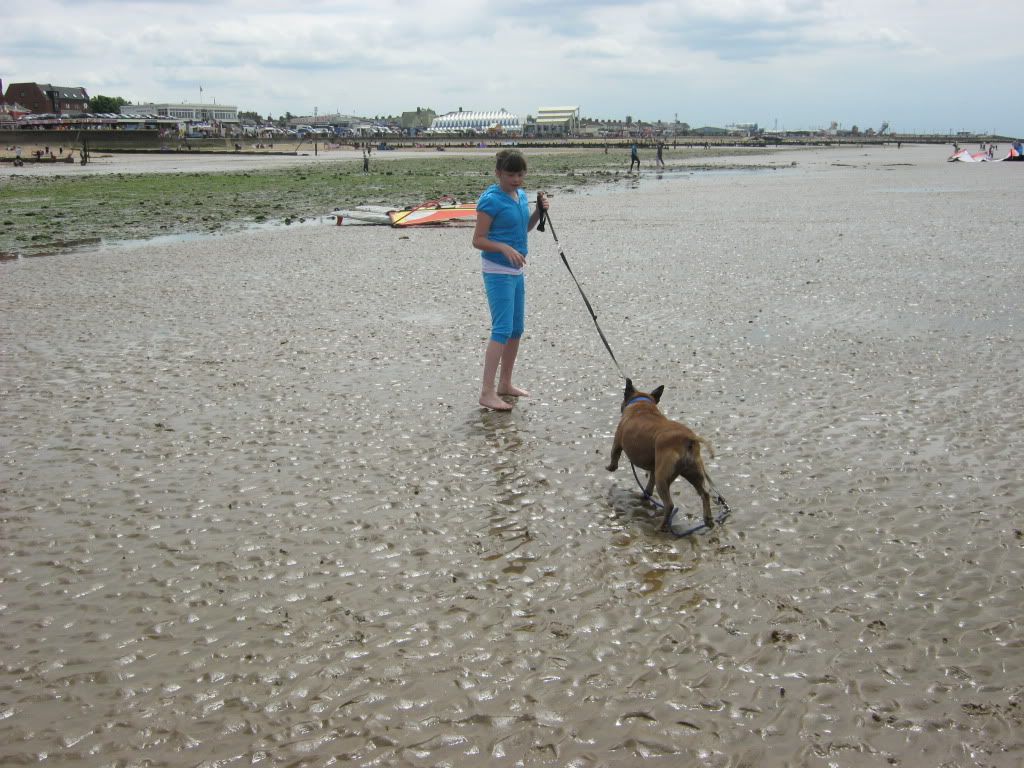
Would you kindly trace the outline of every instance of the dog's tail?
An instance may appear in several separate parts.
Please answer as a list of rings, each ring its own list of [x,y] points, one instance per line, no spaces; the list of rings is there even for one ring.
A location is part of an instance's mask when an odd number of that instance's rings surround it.
[[[707,449],[708,455],[710,459],[714,459],[715,455],[713,447],[709,440],[703,437],[699,436],[695,436],[696,442],[702,445]]]

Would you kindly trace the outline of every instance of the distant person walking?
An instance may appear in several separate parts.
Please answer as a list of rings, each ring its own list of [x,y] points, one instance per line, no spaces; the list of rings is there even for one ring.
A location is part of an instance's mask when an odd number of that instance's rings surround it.
[[[363,172],[368,174],[369,170],[369,155],[365,146],[362,151],[363,163]]]
[[[637,171],[638,173],[640,169],[640,161],[638,151],[638,147],[635,142],[631,144],[630,151],[631,162],[629,172],[632,172],[635,163]]]
[[[656,167],[663,169],[665,165],[663,158],[663,151],[664,145],[662,142],[658,142],[656,150]]]

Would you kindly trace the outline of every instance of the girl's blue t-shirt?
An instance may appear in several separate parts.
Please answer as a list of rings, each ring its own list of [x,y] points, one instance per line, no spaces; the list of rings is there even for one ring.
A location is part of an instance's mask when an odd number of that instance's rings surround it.
[[[477,210],[486,214],[492,218],[491,226],[487,238],[511,246],[525,257],[527,253],[527,233],[530,215],[528,197],[522,189],[516,189],[518,201],[513,199],[495,183],[486,189],[477,202]],[[481,256],[486,260],[509,267],[514,266],[503,254],[481,251]]]

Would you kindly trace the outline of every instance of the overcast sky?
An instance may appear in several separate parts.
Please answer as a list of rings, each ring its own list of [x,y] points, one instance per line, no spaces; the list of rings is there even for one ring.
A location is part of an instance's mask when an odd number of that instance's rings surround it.
[[[837,120],[843,127],[878,128],[884,120],[901,132],[989,131],[1024,136],[1022,4],[987,0],[511,0],[360,1],[174,0],[123,3],[112,0],[5,0],[0,16],[0,78],[5,83],[31,81],[85,87],[90,95],[120,96],[134,103],[200,101],[232,105],[264,115],[340,112],[368,116],[394,114],[420,106],[437,111],[507,109],[524,117],[548,106],[579,106],[585,117],[685,121],[693,127],[753,121],[769,129],[817,129]]]

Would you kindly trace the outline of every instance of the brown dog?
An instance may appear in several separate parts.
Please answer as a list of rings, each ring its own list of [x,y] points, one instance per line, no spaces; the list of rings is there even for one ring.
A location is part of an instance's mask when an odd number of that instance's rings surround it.
[[[668,419],[660,412],[658,405],[665,386],[660,386],[651,393],[638,392],[627,378],[621,412],[621,417],[614,439],[608,471],[616,471],[623,450],[634,465],[651,473],[644,493],[650,497],[655,486],[666,510],[661,530],[669,530],[673,509],[670,487],[676,477],[682,476],[695,488],[702,501],[704,524],[709,528],[715,527],[710,502],[711,482],[706,472],[701,456],[701,444],[707,446],[710,457],[714,456],[710,443],[679,422]]]

